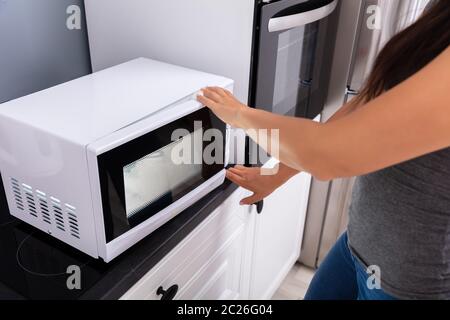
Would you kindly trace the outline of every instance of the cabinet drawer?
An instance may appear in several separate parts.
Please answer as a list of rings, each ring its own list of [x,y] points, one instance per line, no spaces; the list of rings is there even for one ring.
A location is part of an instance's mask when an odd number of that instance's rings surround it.
[[[185,290],[180,290],[179,299],[196,299],[209,300],[232,299],[236,299],[240,297],[240,286],[239,277],[241,273],[242,256],[243,226],[235,230],[233,234],[221,247],[203,266],[192,278],[186,286]]]
[[[241,193],[240,189],[235,192],[161,261],[128,291],[121,299],[162,299],[156,292],[160,286],[165,290],[174,285],[178,285],[179,289],[174,299],[190,299],[217,296],[214,290],[214,283],[221,284],[229,275],[223,275],[230,272],[230,265],[240,265],[242,252],[237,245],[239,238],[244,232],[245,221],[246,217],[242,209],[238,204]],[[232,270],[239,273],[239,268]],[[208,285],[213,286],[208,289]]]

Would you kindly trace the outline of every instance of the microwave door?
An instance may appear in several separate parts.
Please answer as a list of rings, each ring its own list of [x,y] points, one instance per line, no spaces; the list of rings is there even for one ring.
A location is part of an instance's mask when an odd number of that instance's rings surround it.
[[[330,14],[335,11],[338,1],[311,1],[290,0],[271,3],[263,5],[260,12],[259,45],[257,53],[256,91],[254,95],[254,106],[279,114],[314,118],[321,111],[327,91],[329,74],[328,66],[331,62],[332,51],[328,46],[334,44],[333,32],[330,32]]]

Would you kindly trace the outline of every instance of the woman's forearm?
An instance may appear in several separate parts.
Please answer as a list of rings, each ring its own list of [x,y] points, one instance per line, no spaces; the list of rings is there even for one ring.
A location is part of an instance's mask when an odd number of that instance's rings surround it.
[[[245,129],[253,139],[257,139],[257,134],[252,129],[275,129],[267,132],[269,141],[278,131],[279,135],[279,149],[278,160],[299,171],[305,171],[322,180],[360,175],[385,168],[450,146],[450,98],[448,90],[450,86],[450,77],[447,71],[450,67],[450,47],[434,61],[415,75],[401,84],[347,115],[325,124],[320,124],[309,120],[276,115],[261,110],[241,108],[235,118],[236,125]],[[268,144],[266,151],[271,154],[276,151]],[[439,82],[431,81],[440,78]],[[429,97],[433,97],[432,104]]]
[[[305,171],[322,180],[360,175],[385,168],[450,146],[450,74],[450,47],[436,59],[412,77],[375,99],[351,112],[344,110],[339,113],[345,115],[324,124],[305,119],[295,118],[272,114],[268,112],[249,108],[241,103],[229,92],[220,88],[205,89],[202,96],[198,96],[199,101],[210,107],[219,118],[233,126],[244,128],[251,138],[257,141],[263,149],[286,165],[298,171]],[[266,145],[257,138],[260,133],[266,141],[274,140],[278,142],[274,148],[270,142]],[[258,129],[269,129],[266,133]]]
[[[291,168],[291,173],[295,172],[306,171],[312,173],[313,169],[308,165],[312,162],[314,145],[310,142],[316,140],[315,136],[319,134],[318,129],[322,124],[308,120],[277,115],[257,109],[245,108],[240,113],[236,119],[235,125],[245,130],[252,140],[259,142],[260,134],[259,129],[267,129],[267,140],[273,142],[266,145],[259,145],[266,151],[273,156],[277,157],[284,165]],[[274,140],[276,133],[279,137],[278,151],[273,144]],[[300,160],[298,157],[299,153],[303,155]],[[306,158],[311,157],[311,161]]]
[[[356,102],[356,100],[354,99],[344,105],[328,119],[327,123],[338,120],[356,110],[359,106]],[[287,180],[300,172],[300,171],[297,170],[290,167],[285,164],[280,162],[279,173],[281,175]]]
[[[288,180],[297,174],[301,172],[300,171],[290,167],[287,165],[281,162],[279,164],[278,173],[277,173],[283,181],[287,181]]]

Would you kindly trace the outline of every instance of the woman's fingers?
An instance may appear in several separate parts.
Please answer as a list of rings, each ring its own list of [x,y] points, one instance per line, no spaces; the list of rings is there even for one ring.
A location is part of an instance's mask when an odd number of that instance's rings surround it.
[[[251,205],[262,200],[262,197],[259,195],[255,193],[253,195],[243,199],[240,201],[240,205]]]
[[[244,170],[239,169],[235,167],[234,167],[227,169],[234,173],[239,175],[240,176],[244,178],[245,172]]]
[[[226,175],[227,178],[231,181],[240,186],[245,188],[246,184],[246,180],[239,175],[229,170],[227,170]]]
[[[223,102],[223,98],[227,98],[228,96],[224,90],[225,89],[223,89],[219,87],[206,87],[201,90],[204,96],[216,102]]]
[[[207,105],[215,114],[219,118],[224,122],[236,127],[237,125],[235,122],[238,118],[239,113],[245,108],[247,107],[231,96],[229,96],[223,88],[215,87],[208,87],[201,90],[203,94],[200,94],[208,100],[200,98],[199,97],[199,101]]]
[[[222,97],[227,97],[227,95],[225,91],[226,90],[220,87],[214,86],[216,87],[208,87],[208,89],[209,89],[217,94]]]
[[[224,89],[226,95],[230,97],[234,97],[232,93],[228,90]]]
[[[242,179],[251,183],[256,181],[252,181],[252,177],[251,172],[249,172],[248,168],[244,169],[230,168],[231,172],[232,172],[240,176]]]
[[[202,90],[203,96],[204,96],[209,99],[217,103],[221,102],[222,100],[221,96],[216,92],[207,88]]]
[[[197,100],[204,105],[213,109],[217,107],[216,102],[202,95],[197,95]]]

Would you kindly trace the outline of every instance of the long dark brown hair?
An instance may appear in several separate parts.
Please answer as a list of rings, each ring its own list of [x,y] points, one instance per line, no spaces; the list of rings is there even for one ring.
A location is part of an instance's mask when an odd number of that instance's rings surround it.
[[[433,60],[450,45],[450,0],[439,0],[434,3],[431,8],[424,13],[420,19],[409,27],[392,38],[385,46],[378,56],[375,63],[372,71],[361,93],[355,101],[357,105],[361,105],[373,99],[402,82],[420,70]]]

